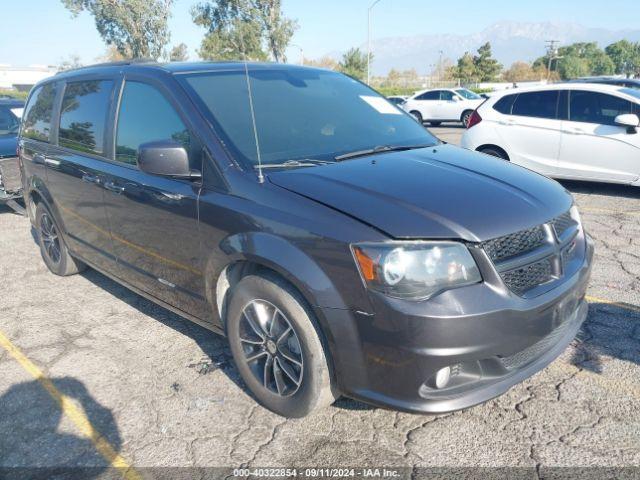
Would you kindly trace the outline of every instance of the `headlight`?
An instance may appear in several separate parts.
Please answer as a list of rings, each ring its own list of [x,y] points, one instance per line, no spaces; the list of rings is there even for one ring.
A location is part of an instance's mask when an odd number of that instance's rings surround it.
[[[374,244],[358,244],[351,246],[362,277],[368,288],[396,298],[419,300],[428,298],[444,290],[477,283],[482,280],[479,270],[469,251],[464,245],[454,242],[400,242]]]
[[[580,230],[582,230],[581,216],[576,205],[575,204],[571,207],[570,211],[570,215],[573,220],[577,223],[579,231]]]

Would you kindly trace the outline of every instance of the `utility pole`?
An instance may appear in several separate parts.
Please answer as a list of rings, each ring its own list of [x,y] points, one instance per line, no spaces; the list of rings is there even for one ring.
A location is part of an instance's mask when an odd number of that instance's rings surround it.
[[[551,75],[552,60],[559,58],[557,55],[558,51],[557,45],[559,44],[559,40],[549,40],[545,41],[548,59],[548,65],[547,80],[549,80]]]
[[[367,23],[368,21],[367,28],[367,85],[370,85],[370,74],[371,52],[371,14],[372,10],[376,4],[382,0],[376,0],[368,7],[367,18]]]
[[[439,50],[439,56],[438,67],[438,71],[437,69],[438,74],[437,79],[438,77],[438,82],[441,82],[442,78],[442,69],[443,51],[441,50]]]

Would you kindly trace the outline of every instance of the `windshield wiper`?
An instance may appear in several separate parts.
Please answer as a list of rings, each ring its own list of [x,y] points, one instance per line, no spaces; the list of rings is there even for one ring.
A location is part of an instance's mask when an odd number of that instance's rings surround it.
[[[324,165],[329,164],[334,162],[330,161],[314,159],[302,159],[300,160],[288,160],[284,162],[280,163],[272,163],[262,164],[261,169],[277,168],[289,168],[308,167],[320,165]],[[260,168],[257,164],[253,168]]]
[[[390,145],[377,146],[373,148],[356,151],[347,153],[334,157],[336,161],[341,161],[361,157],[379,153],[391,152],[396,151],[404,151],[432,147],[435,145],[431,144],[420,144],[418,145],[411,145],[389,146]]]

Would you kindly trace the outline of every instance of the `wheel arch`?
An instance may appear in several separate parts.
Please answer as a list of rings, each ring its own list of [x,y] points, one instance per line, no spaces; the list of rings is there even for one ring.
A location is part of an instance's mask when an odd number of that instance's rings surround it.
[[[483,153],[484,150],[489,149],[493,149],[499,151],[503,153],[505,157],[505,159],[510,161],[510,157],[507,151],[503,148],[497,145],[489,143],[485,144],[483,144],[479,146],[475,149],[477,152]]]
[[[320,307],[347,309],[346,303],[332,281],[314,260],[286,239],[269,233],[261,232],[246,232],[228,237],[221,242],[220,249],[226,257],[225,262],[220,262],[220,255],[212,255],[207,263],[205,277],[207,300],[215,309],[221,323],[224,322],[225,303],[235,281],[247,274],[258,272],[269,272],[281,278],[297,290],[317,317],[322,317],[319,313]]]

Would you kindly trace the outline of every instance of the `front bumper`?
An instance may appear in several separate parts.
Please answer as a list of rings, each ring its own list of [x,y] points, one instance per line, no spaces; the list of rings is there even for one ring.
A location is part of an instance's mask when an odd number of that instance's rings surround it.
[[[448,291],[426,302],[404,302],[378,296],[373,297],[375,315],[343,310],[324,309],[323,314],[332,332],[334,340],[332,347],[339,389],[347,396],[377,405],[410,412],[439,413],[463,409],[486,401],[500,395],[516,384],[547,366],[562,352],[575,336],[588,313],[588,306],[584,298],[591,271],[594,243],[587,237],[584,260],[579,270],[555,288],[535,298],[525,299],[485,283]],[[456,375],[447,387],[440,389],[433,387],[432,380],[437,371],[448,365]]]

